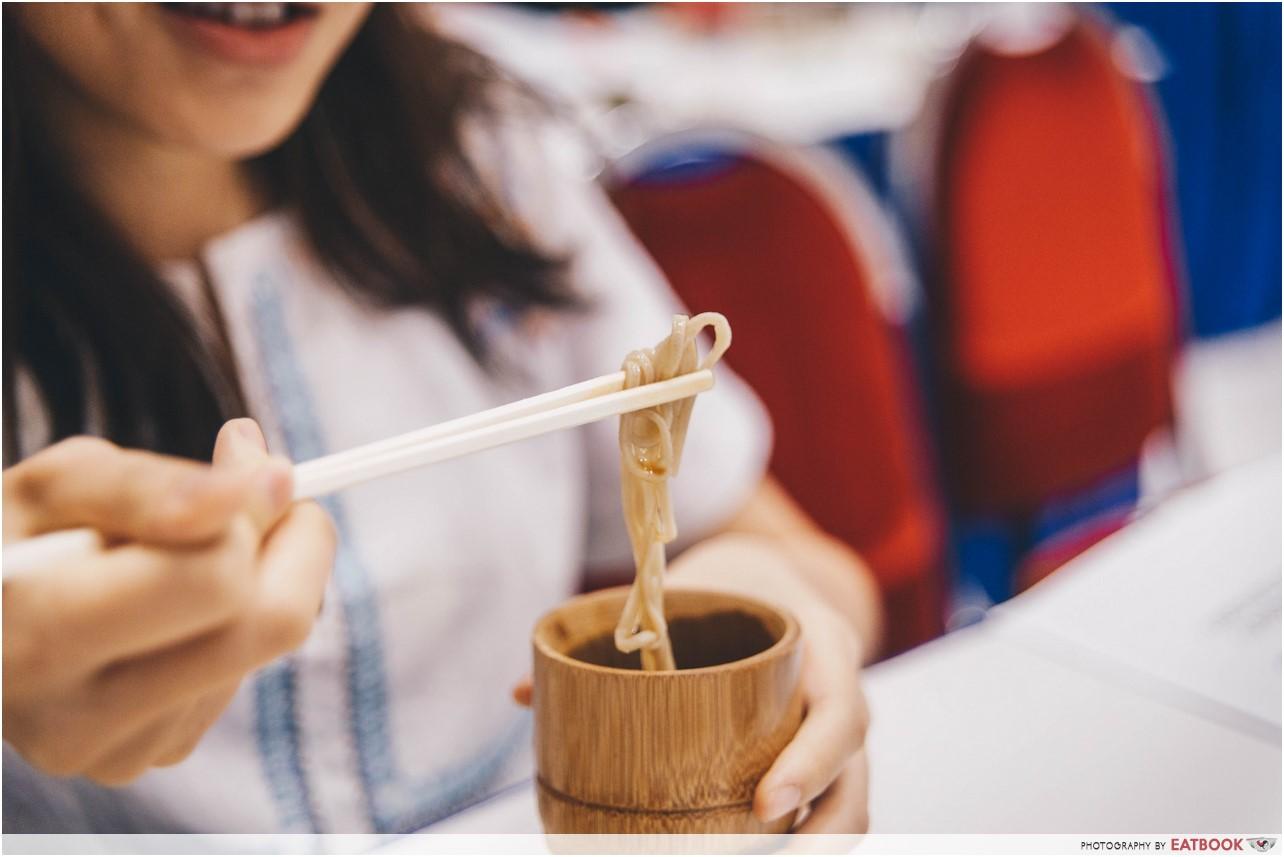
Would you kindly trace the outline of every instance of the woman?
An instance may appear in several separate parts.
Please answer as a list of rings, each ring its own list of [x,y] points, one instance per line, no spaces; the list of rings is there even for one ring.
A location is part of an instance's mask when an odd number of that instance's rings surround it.
[[[348,4],[17,5],[5,8],[5,294],[5,541],[60,527],[94,525],[119,544],[101,556],[4,583],[5,812],[7,831],[407,831],[440,818],[518,772],[528,737],[522,712],[500,699],[526,669],[528,633],[538,613],[574,592],[581,569],[624,567],[631,558],[620,520],[614,426],[561,433],[352,489],[322,502],[290,504],[289,469],[265,450],[300,461],[614,370],[625,352],[663,336],[677,304],[595,189],[560,157],[559,139],[480,58],[407,17],[405,9]],[[879,638],[877,597],[860,560],[818,530],[764,474],[768,430],[753,396],[725,370],[718,390],[700,399],[674,499],[688,548],[672,565],[670,584],[743,590],[790,606],[804,626],[806,722],[758,786],[754,809],[768,819],[809,803],[808,833],[865,828],[864,708],[857,673]]]

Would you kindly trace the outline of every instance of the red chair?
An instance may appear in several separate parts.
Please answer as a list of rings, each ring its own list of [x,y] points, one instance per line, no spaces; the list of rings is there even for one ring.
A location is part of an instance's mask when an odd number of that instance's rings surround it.
[[[1171,421],[1169,377],[1177,340],[1177,303],[1155,118],[1143,90],[1117,69],[1105,31],[1084,15],[1055,45],[1032,55],[1008,56],[975,43],[962,57],[944,90],[938,127],[933,195],[931,309],[945,464],[952,493],[963,512],[1026,514],[1051,497],[1080,489],[1136,460],[1146,435]]]
[[[877,297],[893,293],[894,247],[884,239],[890,227],[870,201],[859,179],[839,163],[820,168],[813,156],[756,145],[722,155],[695,171],[656,168],[656,163],[684,150],[682,143],[667,140],[630,159],[641,167],[619,166],[608,182],[619,210],[689,307],[723,311],[734,326],[736,345],[727,359],[757,391],[773,417],[776,434],[771,471],[820,525],[861,552],[876,573],[887,601],[890,655],[943,632],[943,518],[929,475],[928,454],[907,350],[899,329],[885,317]]]

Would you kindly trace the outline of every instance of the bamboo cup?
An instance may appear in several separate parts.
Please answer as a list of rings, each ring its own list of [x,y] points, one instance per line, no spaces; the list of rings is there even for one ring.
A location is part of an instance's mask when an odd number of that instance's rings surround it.
[[[803,712],[798,680],[800,658],[798,625],[787,612],[755,600],[728,594],[690,590],[666,591],[666,611],[678,670],[644,673],[638,653],[624,655],[615,649],[612,634],[629,590],[618,587],[577,597],[542,617],[534,631],[533,699],[538,801],[546,833],[777,833],[790,829],[793,814],[766,825],[752,815],[752,799],[757,783],[798,728]]]

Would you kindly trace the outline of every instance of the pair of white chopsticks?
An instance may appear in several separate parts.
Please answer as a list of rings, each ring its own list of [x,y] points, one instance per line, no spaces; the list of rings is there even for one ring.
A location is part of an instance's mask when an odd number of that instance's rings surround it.
[[[705,368],[664,381],[624,390],[624,372],[602,376],[553,391],[295,465],[293,471],[295,500],[320,497],[369,480],[444,461],[557,430],[580,426],[608,417],[687,398],[713,388],[713,372]],[[91,554],[104,548],[102,536],[90,527],[52,532],[4,546],[1,554],[4,578]]]

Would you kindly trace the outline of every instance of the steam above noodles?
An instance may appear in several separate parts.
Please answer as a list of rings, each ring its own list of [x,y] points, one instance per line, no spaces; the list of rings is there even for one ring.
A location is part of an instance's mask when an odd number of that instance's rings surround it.
[[[663,579],[666,567],[665,546],[676,538],[677,531],[668,489],[668,479],[678,472],[694,397],[621,415],[620,438],[623,513],[634,554],[636,577],[614,634],[616,647],[624,653],[640,650],[644,670],[673,670],[675,666],[664,614]],[[708,312],[691,317],[675,315],[671,334],[654,347],[631,352],[623,362],[626,389],[665,380],[701,369],[712,368],[731,344],[731,329],[724,315]],[[712,349],[700,360],[696,345],[699,333],[707,327],[713,330],[715,340]]]

